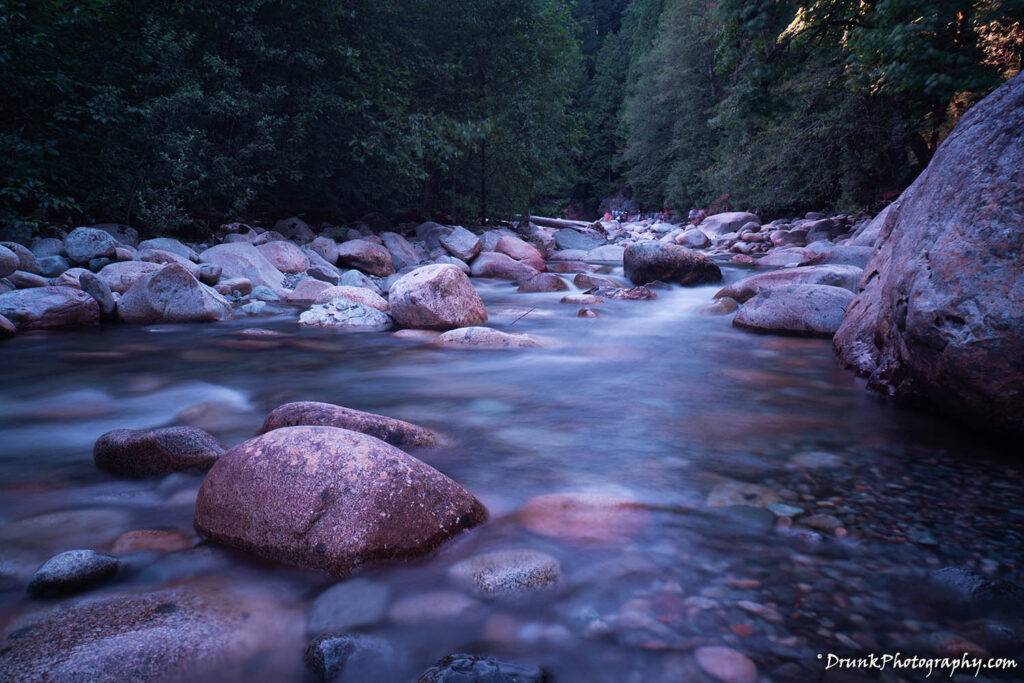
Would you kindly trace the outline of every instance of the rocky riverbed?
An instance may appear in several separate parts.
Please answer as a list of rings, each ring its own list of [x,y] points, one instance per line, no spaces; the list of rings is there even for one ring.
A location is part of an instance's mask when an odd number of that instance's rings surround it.
[[[942,420],[880,401],[837,364],[827,338],[751,334],[707,306],[757,298],[749,276],[786,271],[734,265],[725,245],[712,255],[723,281],[654,287],[638,298],[621,264],[544,262],[566,285],[560,292],[520,292],[517,282],[488,278],[459,279],[446,267],[417,277],[478,298],[486,323],[470,297],[471,324],[537,345],[488,342],[477,352],[436,342],[443,328],[458,328],[448,295],[416,313],[432,331],[351,333],[298,322],[312,304],[269,303],[258,318],[237,312],[215,324],[104,324],[65,330],[24,331],[4,343],[0,525],[0,670],[29,680],[42,674],[116,679],[140,675],[217,679],[452,680],[455,671],[566,681],[807,681],[823,675],[817,654],[897,651],[927,655],[1021,656],[1024,568],[1024,474],[1008,449],[985,445]],[[229,451],[255,436],[329,423],[372,435],[351,445],[391,459],[429,482],[413,491],[448,489],[430,514],[453,510],[446,542],[428,541],[412,553],[361,555],[358,568],[306,559],[261,526],[248,543],[237,543],[230,516],[262,509],[268,524],[321,507],[302,529],[330,535],[332,501],[304,502],[286,486],[293,476],[251,472]],[[196,518],[207,466],[223,481],[255,476],[271,488],[240,487],[251,501]],[[816,286],[844,287],[842,267],[814,263]],[[146,457],[152,471],[116,469],[137,452],[179,455],[180,460]],[[96,440],[114,429],[147,430],[106,436],[94,463]],[[332,404],[347,410],[292,404],[301,400]],[[380,532],[410,539],[385,521]],[[299,440],[288,452],[306,458]]]

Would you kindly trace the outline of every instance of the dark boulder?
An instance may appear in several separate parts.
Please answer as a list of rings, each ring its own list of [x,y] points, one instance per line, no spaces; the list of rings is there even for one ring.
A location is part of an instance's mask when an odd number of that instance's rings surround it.
[[[213,436],[202,430],[191,427],[170,427],[161,429],[145,430],[118,429],[103,434],[94,445],[94,461],[98,468],[117,475],[135,478],[159,476],[181,471],[199,472],[209,469],[223,452],[223,448]]]
[[[437,434],[427,429],[414,424],[393,418],[327,403],[315,402],[296,402],[283,405],[270,412],[259,431],[260,435],[283,427],[302,426],[328,426],[351,430],[372,436],[402,449],[432,447],[438,445],[439,441]]]
[[[722,277],[719,267],[703,254],[678,245],[656,241],[637,242],[627,247],[624,256],[624,267],[626,276],[635,284],[642,285],[657,281],[670,282],[686,285],[693,285],[720,281]]]

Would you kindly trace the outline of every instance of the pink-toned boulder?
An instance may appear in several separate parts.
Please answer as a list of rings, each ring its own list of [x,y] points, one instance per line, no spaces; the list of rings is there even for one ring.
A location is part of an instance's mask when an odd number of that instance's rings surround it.
[[[321,569],[342,577],[366,563],[414,558],[430,552],[452,536],[485,520],[487,511],[471,494],[440,472],[379,439],[353,431],[331,427],[296,426],[273,430],[235,447],[221,457],[205,479],[197,497],[195,525],[201,537],[269,559],[292,565]]]
[[[568,290],[570,286],[560,277],[552,273],[540,273],[527,280],[521,282],[517,291],[524,293],[555,292]]]
[[[298,426],[325,426],[341,428],[369,435],[402,449],[437,447],[439,440],[438,435],[430,430],[411,423],[377,414],[360,411],[328,403],[314,402],[296,402],[280,406],[269,414],[258,433],[263,434],[280,428]]]
[[[135,282],[121,298],[118,307],[119,316],[125,322],[143,324],[162,322],[203,322],[224,320],[231,317],[231,306],[223,297],[210,287],[202,284],[179,264],[174,263],[163,266],[159,271],[144,275]]]
[[[284,276],[274,265],[270,263],[256,247],[247,242],[238,242],[217,245],[200,253],[200,261],[221,266],[223,279],[245,278],[250,281],[253,287],[266,286],[279,292],[283,288]]]
[[[80,289],[81,285],[79,280],[82,274],[92,272],[87,269],[76,267],[65,271],[53,281],[56,286],[65,286]]]
[[[501,279],[517,282],[528,280],[535,276],[539,271],[535,268],[525,263],[518,261],[503,253],[495,252],[482,252],[473,262],[471,266],[472,275],[475,277]]]
[[[144,262],[148,262],[163,265],[174,263],[181,266],[185,269],[194,277],[198,278],[200,274],[200,266],[196,263],[176,253],[157,249],[145,249],[138,252],[139,259]]]
[[[151,250],[158,250],[173,253],[191,261],[195,261],[199,258],[194,250],[176,239],[172,238],[161,237],[145,240],[137,244],[137,251]]]
[[[752,222],[760,224],[760,220],[755,214],[744,212],[726,212],[713,215],[704,219],[699,226],[701,230],[710,235],[715,236],[737,231],[746,224]]]
[[[543,256],[537,248],[521,239],[517,237],[509,235],[504,235],[499,238],[494,251],[505,254],[516,260],[527,264],[539,271],[543,271],[546,268]]]
[[[365,239],[357,239],[342,243],[338,247],[338,264],[350,268],[354,268],[368,274],[383,277],[391,275],[394,271],[391,255],[385,247]]]
[[[316,253],[329,264],[333,266],[337,264],[338,258],[338,245],[331,237],[322,236],[316,238],[309,243],[308,248]]]
[[[283,273],[303,273],[310,267],[309,259],[298,246],[290,242],[284,241],[269,241],[256,247],[271,264]]]
[[[341,299],[371,307],[384,312],[389,312],[390,308],[388,301],[372,290],[363,287],[343,286],[330,286],[318,292],[314,304],[324,304],[337,299]]]
[[[740,302],[744,302],[764,290],[794,284],[809,284],[835,286],[855,293],[864,270],[858,267],[847,265],[816,265],[811,266],[792,268],[753,275],[723,288],[715,294],[715,298],[728,297]]]
[[[46,329],[95,324],[99,322],[100,315],[99,306],[94,298],[79,289],[62,286],[47,286],[12,291],[0,295],[0,315],[8,319],[20,330]]]
[[[304,305],[309,305],[317,301],[319,295],[325,290],[332,289],[330,284],[314,278],[306,278],[298,282],[294,289],[285,296],[285,300],[289,303]]]
[[[160,270],[163,266],[156,263],[141,261],[124,261],[109,264],[99,271],[97,275],[102,280],[110,287],[111,291],[123,294],[139,279],[146,274]]]
[[[224,296],[234,295],[232,294],[245,295],[251,293],[253,286],[251,282],[247,278],[241,277],[227,279],[221,279],[214,287],[215,291]]]
[[[418,268],[400,278],[392,285],[389,293],[391,314],[401,327],[442,330],[481,324],[487,320],[486,307],[466,275],[456,267],[448,264],[435,264]]]

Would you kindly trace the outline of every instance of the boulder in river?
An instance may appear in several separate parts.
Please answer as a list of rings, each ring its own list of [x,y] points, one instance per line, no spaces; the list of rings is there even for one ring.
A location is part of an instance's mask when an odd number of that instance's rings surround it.
[[[722,288],[715,295],[715,299],[727,297],[743,302],[765,290],[793,284],[809,284],[834,286],[856,292],[863,273],[863,269],[850,265],[814,265],[756,274]]]
[[[104,434],[95,442],[93,454],[96,466],[100,469],[116,475],[134,478],[161,476],[176,472],[201,472],[210,468],[225,450],[213,436],[202,430],[192,427],[168,427],[148,430],[117,429]]]
[[[69,258],[73,263],[82,264],[87,263],[91,260],[100,257],[113,257],[119,242],[106,231],[91,227],[77,227],[65,239],[65,250]]]
[[[524,293],[555,292],[564,291],[569,289],[568,284],[560,277],[552,273],[540,273],[527,280],[521,281],[517,291]]]
[[[161,264],[141,261],[125,261],[111,263],[100,270],[97,275],[109,286],[111,290],[120,294],[127,292],[130,287],[145,274],[156,272],[162,268]]]
[[[441,245],[453,256],[464,261],[468,261],[480,254],[482,241],[479,237],[462,226],[448,226],[440,231],[437,238]]]
[[[284,276],[274,265],[270,263],[256,247],[246,241],[216,245],[200,253],[200,262],[218,265],[222,267],[222,276],[227,279],[244,278],[250,281],[254,287],[263,285],[279,291],[283,288]]]
[[[2,245],[0,245],[0,278],[6,278],[6,276],[18,269],[18,265],[17,254],[16,254]]]
[[[518,261],[505,254],[497,252],[482,252],[473,262],[471,266],[472,273],[474,277],[510,280],[516,282],[520,282],[531,279],[540,271],[526,263]]]
[[[47,329],[95,324],[99,321],[100,311],[95,299],[78,288],[63,286],[48,286],[11,291],[0,295],[0,314],[10,320],[21,330]]]
[[[103,683],[132,680],[174,680],[220,678],[225,670],[240,671],[255,657],[264,656],[271,647],[298,647],[294,615],[265,599],[255,598],[250,594],[195,586],[173,588],[150,593],[109,596],[22,616],[9,626],[0,645],[0,671],[16,674],[12,680],[35,681],[86,681]]]
[[[431,447],[438,445],[439,441],[438,435],[430,430],[411,423],[377,414],[365,412],[328,403],[314,402],[296,402],[283,405],[270,412],[259,431],[260,435],[280,428],[296,426],[327,426],[341,428],[366,434],[403,449]]]
[[[338,264],[348,268],[353,268],[373,276],[385,277],[394,273],[394,269],[391,255],[384,246],[364,239],[346,241],[338,246]]]
[[[485,327],[466,327],[448,331],[442,334],[432,342],[436,345],[448,348],[477,349],[485,350],[506,349],[537,348],[543,346],[539,341],[527,334],[512,334]]]
[[[151,239],[144,240],[138,243],[137,248],[139,251],[151,249],[164,251],[176,254],[191,261],[199,261],[198,254],[191,248],[174,238],[160,237]]]
[[[390,287],[389,300],[391,313],[401,327],[442,330],[482,324],[488,319],[486,307],[467,276],[455,266],[444,264],[437,264],[420,267],[401,277]]]
[[[504,235],[499,238],[495,248],[496,252],[503,253],[518,261],[525,263],[541,272],[545,269],[545,265],[543,256],[537,248],[518,237],[510,235]]]
[[[384,246],[391,254],[393,266],[397,272],[406,268],[420,264],[423,259],[423,255],[403,236],[394,232],[384,232],[380,236]]]
[[[760,219],[754,214],[746,212],[725,212],[706,217],[698,227],[707,234],[717,236],[729,233],[737,232],[744,226],[751,222],[760,224]]]
[[[283,273],[295,274],[304,272],[308,269],[310,264],[309,259],[301,249],[290,241],[276,240],[261,244],[256,247],[265,258],[276,268]]]
[[[742,304],[733,321],[735,326],[754,331],[803,336],[820,336],[831,337],[840,326],[845,311],[854,297],[853,293],[846,289],[824,285],[795,284],[765,289]]]
[[[195,525],[200,534],[210,540],[288,564],[322,569],[337,575],[345,575],[361,565],[375,561],[409,559],[428,553],[452,536],[485,520],[487,511],[471,494],[440,472],[379,439],[353,431],[331,427],[296,426],[273,430],[243,443],[223,455],[204,480],[197,499]]]
[[[646,241],[632,244],[626,250],[624,257],[624,267],[626,276],[635,284],[642,285],[657,281],[676,283],[686,285],[693,285],[719,281],[723,278],[719,267],[703,254],[678,245],[656,241]]]
[[[111,578],[116,572],[119,564],[116,558],[87,549],[64,551],[46,561],[34,574],[26,589],[32,597],[47,597],[78,592]]]
[[[202,284],[180,264],[172,263],[164,266],[158,271],[141,275],[121,298],[118,308],[120,318],[126,322],[144,324],[164,322],[205,322],[226,320],[231,317],[231,304],[212,288]]]
[[[81,275],[80,280],[80,284],[82,291],[93,297],[99,307],[101,318],[105,320],[112,320],[115,316],[117,304],[110,288],[106,282],[93,273],[89,272]]]
[[[352,331],[385,331],[393,327],[394,322],[391,316],[377,308],[340,298],[336,298],[323,304],[316,304],[299,316],[299,326]]]
[[[314,303],[321,304],[340,299],[368,306],[384,312],[390,312],[390,306],[388,301],[374,291],[365,287],[335,286],[321,290],[317,295]]]
[[[320,293],[324,291],[333,288],[329,284],[316,278],[308,277],[301,280],[295,285],[294,289],[285,296],[285,300],[289,303],[303,305],[309,305],[317,303],[317,299]]]
[[[864,287],[849,308],[833,343],[843,362],[867,378],[870,387],[909,403],[928,404],[975,428],[1002,435],[1024,435],[1024,260],[1024,97],[1024,73],[1007,82],[969,110],[934,155],[929,165],[881,220],[878,246],[865,271]]]

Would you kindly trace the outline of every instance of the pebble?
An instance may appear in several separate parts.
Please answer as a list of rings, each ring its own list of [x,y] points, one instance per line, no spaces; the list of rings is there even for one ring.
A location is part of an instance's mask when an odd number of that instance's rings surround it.
[[[67,550],[52,557],[37,570],[28,585],[28,593],[33,597],[47,597],[78,592],[109,579],[116,573],[119,564],[116,558],[106,555],[101,555],[90,549]]]

